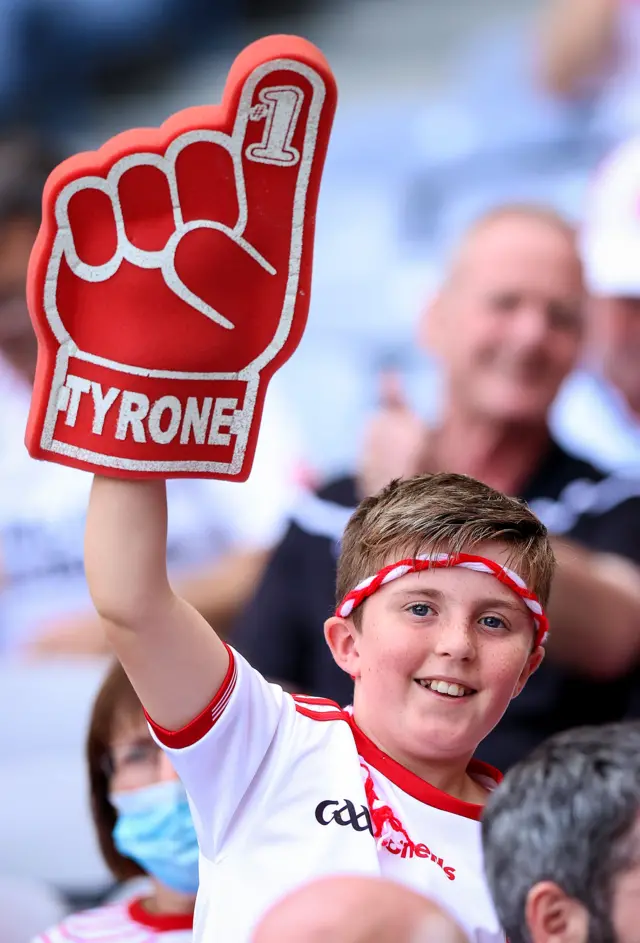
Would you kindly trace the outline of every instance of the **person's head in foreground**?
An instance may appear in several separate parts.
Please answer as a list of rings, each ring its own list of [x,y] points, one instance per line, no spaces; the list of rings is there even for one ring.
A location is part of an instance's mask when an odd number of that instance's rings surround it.
[[[512,698],[517,696],[542,660],[546,620],[542,610],[548,599],[555,562],[546,529],[525,504],[461,474],[436,474],[394,481],[378,494],[363,501],[350,520],[344,533],[337,575],[338,613],[325,624],[325,635],[337,664],[355,679],[353,710],[357,722],[364,732],[396,760],[429,780],[437,770],[443,788],[455,791],[478,744],[499,721]],[[483,791],[475,788],[470,801],[483,801]]]
[[[640,943],[640,724],[630,723],[568,730],[550,739],[510,771],[486,804],[482,826],[486,873],[497,911],[511,943]]]
[[[320,879],[298,889],[276,904],[264,917],[254,935],[251,943],[468,943],[468,939],[450,916],[436,904],[423,896],[401,885],[383,879],[342,875]]]
[[[198,845],[185,792],[167,757],[151,737],[141,705],[121,665],[116,662],[110,671],[97,697],[93,710],[87,746],[92,811],[103,855],[114,876],[120,881],[146,874],[151,880],[154,892],[140,906],[155,914],[191,914],[198,885]]]
[[[637,260],[640,249],[640,216],[638,210],[640,195],[640,135],[619,146],[605,161],[596,174],[588,194],[580,241],[587,286],[590,292],[588,330],[588,353],[591,366],[600,371],[616,387],[633,410],[640,413],[640,273]]]

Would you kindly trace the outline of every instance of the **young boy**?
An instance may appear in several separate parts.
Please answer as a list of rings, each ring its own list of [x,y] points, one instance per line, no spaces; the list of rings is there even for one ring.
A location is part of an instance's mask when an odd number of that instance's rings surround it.
[[[206,622],[170,589],[165,565],[166,502],[163,482],[95,479],[88,519],[86,566],[91,592],[110,639],[147,711],[156,738],[169,752],[191,800],[201,852],[195,939],[244,943],[267,908],[295,886],[327,874],[347,873],[392,878],[430,897],[451,911],[475,943],[504,941],[483,876],[479,822],[484,802],[501,774],[473,760],[474,751],[542,660],[546,621],[542,608],[548,596],[555,561],[544,527],[524,505],[468,477],[450,474],[396,481],[358,507],[346,529],[338,569],[338,609],[325,625],[326,640],[336,661],[356,682],[352,710],[320,698],[292,697],[264,679],[215,635]]]

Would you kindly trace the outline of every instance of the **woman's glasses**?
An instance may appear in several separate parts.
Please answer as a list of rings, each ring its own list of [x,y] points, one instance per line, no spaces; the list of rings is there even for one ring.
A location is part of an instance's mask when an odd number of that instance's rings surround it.
[[[155,771],[160,759],[161,751],[157,744],[148,737],[143,737],[134,741],[114,745],[110,752],[103,757],[101,767],[106,776],[110,778],[115,775],[125,775],[129,773],[145,771]]]

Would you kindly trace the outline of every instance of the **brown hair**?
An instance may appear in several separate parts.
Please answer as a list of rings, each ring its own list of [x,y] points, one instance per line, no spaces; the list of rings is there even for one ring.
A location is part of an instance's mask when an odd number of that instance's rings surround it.
[[[422,475],[393,481],[377,494],[362,501],[350,519],[344,534],[337,570],[337,603],[362,580],[375,574],[382,566],[399,559],[415,559],[419,554],[466,551],[483,542],[493,540],[506,544],[510,550],[509,563],[523,578],[545,606],[548,600],[555,561],[546,528],[523,501],[505,495],[475,479],[459,474],[442,473]],[[359,625],[361,607],[354,611],[354,621]]]
[[[112,666],[101,687],[94,704],[86,748],[89,776],[91,809],[101,851],[107,865],[118,881],[146,874],[142,868],[134,861],[120,854],[115,845],[112,835],[118,813],[109,801],[111,758],[111,745],[116,726],[124,718],[144,720],[143,708],[122,666],[117,662]]]

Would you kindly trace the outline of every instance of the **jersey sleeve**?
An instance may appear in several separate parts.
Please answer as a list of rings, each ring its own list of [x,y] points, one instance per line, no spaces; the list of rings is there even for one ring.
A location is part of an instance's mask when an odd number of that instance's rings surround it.
[[[229,668],[219,691],[201,714],[180,730],[169,731],[157,725],[147,716],[154,739],[167,753],[188,794],[201,849],[212,860],[218,852],[233,821],[237,809],[249,792],[259,795],[260,787],[281,760],[281,751],[274,748],[279,731],[295,713],[295,705],[278,685],[268,683],[241,655],[229,647]]]

